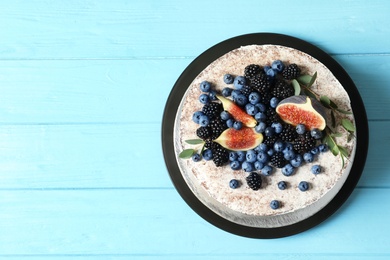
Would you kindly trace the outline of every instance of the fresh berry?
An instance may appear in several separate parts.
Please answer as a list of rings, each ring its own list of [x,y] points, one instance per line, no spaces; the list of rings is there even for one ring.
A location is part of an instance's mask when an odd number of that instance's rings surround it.
[[[293,145],[291,143],[287,142],[284,147],[284,148],[282,152],[285,153],[289,151],[293,150]]]
[[[255,161],[254,164],[254,168],[257,170],[262,170],[265,166],[263,165],[265,164],[259,161]]]
[[[281,152],[276,152],[271,156],[270,161],[271,165],[277,168],[283,168],[288,162],[284,157],[283,153]]]
[[[233,180],[230,180],[229,185],[230,188],[235,189],[239,187],[240,185],[239,181],[235,179],[231,179]]]
[[[314,161],[314,155],[312,153],[308,152],[307,152],[303,154],[303,158],[305,162],[309,163]]]
[[[199,125],[203,127],[207,127],[209,125],[210,121],[209,117],[206,115],[202,115],[199,119]]]
[[[260,111],[261,112],[257,112],[254,117],[256,121],[260,122],[264,122],[266,119],[267,118],[265,113]]]
[[[295,169],[292,165],[288,163],[288,164],[285,165],[282,169],[282,174],[286,176],[290,176],[294,174],[295,170]]]
[[[266,176],[268,176],[272,174],[273,173],[273,169],[270,165],[266,165],[261,169],[261,173]]]
[[[223,111],[223,108],[221,104],[219,103],[212,102],[212,103],[207,104],[203,106],[202,111],[205,115],[206,115],[211,119],[216,118],[214,117],[219,117],[221,112]]]
[[[307,191],[308,190],[310,185],[309,184],[309,183],[305,181],[301,181],[298,186],[299,190],[303,191]]]
[[[220,115],[220,118],[223,120],[227,120],[231,117],[229,112],[227,111],[222,111]]]
[[[295,140],[293,145],[295,150],[299,153],[303,153],[308,152],[313,148],[316,146],[316,141],[311,135],[309,131],[308,131],[303,134],[298,136]]]
[[[228,87],[226,87],[222,90],[222,94],[224,97],[228,97],[232,95],[232,91],[234,90]]]
[[[290,163],[293,167],[297,168],[301,166],[303,162],[303,158],[302,155],[298,154],[291,160],[290,159]]]
[[[275,142],[273,147],[276,152],[281,152],[283,151],[285,147],[285,143],[281,141],[277,141]]]
[[[204,81],[200,83],[200,90],[203,92],[209,92],[211,89],[211,83],[207,81]]]
[[[201,158],[200,154],[196,153],[192,155],[192,159],[194,162],[198,162],[202,159]]]
[[[261,98],[259,93],[257,92],[251,92],[249,96],[248,97],[250,103],[255,105],[256,104],[260,102]]]
[[[267,137],[273,136],[275,133],[275,129],[273,127],[269,126],[270,127],[266,127],[264,133]]]
[[[233,84],[234,78],[231,74],[225,74],[223,78],[224,83],[229,84]]]
[[[228,128],[232,128],[234,124],[235,120],[233,119],[229,119],[226,121],[226,125]]]
[[[244,75],[249,78],[251,78],[260,73],[261,73],[261,67],[259,65],[253,64],[249,64],[251,65],[246,66],[244,70]]]
[[[272,200],[270,203],[270,207],[274,210],[278,209],[280,206],[280,202],[277,200]]]
[[[296,130],[297,134],[300,134],[301,135],[305,133],[306,132],[306,128],[305,125],[301,124],[299,124],[296,126]]]
[[[239,161],[235,160],[230,162],[230,166],[232,170],[240,170],[241,168],[241,163]]]
[[[320,144],[318,147],[319,151],[322,152],[327,152],[329,149],[327,145],[325,144]]]
[[[206,127],[200,126],[202,127],[199,127],[196,131],[197,136],[202,139],[204,140],[210,138],[212,134],[212,131],[210,127]]]
[[[259,124],[255,127],[255,131],[258,133],[264,133],[264,132],[266,128],[266,124],[263,122],[259,122]]]
[[[319,152],[319,148],[317,147],[315,147],[310,150],[310,151],[313,155],[317,155]]]
[[[277,71],[271,68],[269,68],[266,73],[267,76],[271,78],[274,78],[276,76],[277,72]]]
[[[227,125],[225,121],[218,117],[219,118],[215,118],[210,121],[209,126],[211,128],[212,132],[211,139],[214,140],[220,136],[223,131],[227,129]]]
[[[267,146],[272,147],[273,147],[274,143],[278,140],[278,137],[275,135],[271,136],[265,136],[264,141],[263,139],[263,144],[264,142]]]
[[[317,174],[321,173],[322,169],[323,168],[319,165],[313,165],[311,168],[311,170],[313,174]]]
[[[251,172],[246,178],[247,183],[249,187],[253,190],[257,190],[261,188],[262,182],[261,176],[255,172]]]
[[[316,128],[312,129],[310,133],[311,133],[311,136],[315,139],[321,139],[322,135],[322,134],[321,130],[320,130]]]
[[[299,76],[301,71],[299,67],[295,64],[291,64],[286,67],[285,68],[282,73],[283,78],[288,80],[295,79]]]
[[[199,97],[199,99],[200,103],[205,104],[211,103],[210,102],[211,100],[208,94],[201,94]]]
[[[269,155],[265,152],[261,151],[257,154],[257,160],[263,163],[268,163],[269,159]]]
[[[252,92],[253,92],[253,88],[251,86],[247,85],[243,86],[240,90],[241,94],[243,94],[248,100],[249,102],[249,97]]]
[[[257,160],[256,156],[256,152],[253,150],[248,150],[246,153],[246,161],[251,162],[249,163],[253,163]]]
[[[272,69],[273,69],[280,73],[281,72],[282,72],[285,66],[281,60],[275,60],[271,65]]]
[[[255,104],[256,108],[257,106],[260,112],[265,112],[267,109],[267,107],[262,103],[259,103]]]
[[[241,94],[237,95],[237,96],[235,101],[238,105],[243,107],[244,106],[248,103],[248,99],[244,94]]]
[[[240,162],[244,162],[246,158],[246,151],[237,151],[237,160]]]
[[[235,130],[239,130],[242,129],[243,125],[242,122],[238,121],[236,121],[233,123],[233,127]]]
[[[235,89],[239,90],[243,88],[246,84],[246,78],[243,76],[239,76],[235,77],[235,78],[233,82],[233,86],[234,84]]]
[[[213,153],[211,149],[207,149],[203,151],[202,155],[205,160],[208,161],[213,159]]]
[[[271,158],[273,156],[275,152],[274,149],[269,149],[267,152],[267,153]]]
[[[284,152],[283,151],[284,157],[287,161],[293,160],[294,159],[296,155],[294,151],[295,150],[288,150]]]
[[[229,160],[229,154],[227,150],[217,143],[214,142],[212,146],[213,156],[213,160],[214,164],[218,167],[225,165]]]
[[[276,108],[279,102],[279,99],[276,97],[272,97],[270,101],[270,105],[272,108]]]
[[[259,150],[260,151],[267,152],[268,150],[268,146],[264,143],[262,143],[258,146]]]
[[[289,124],[285,124],[280,134],[279,133],[279,137],[282,141],[287,142],[289,143],[294,142],[297,137],[297,134],[293,126]]]
[[[283,128],[282,124],[279,122],[275,122],[271,124],[271,127],[273,127],[275,131],[276,134],[280,134],[282,132]]]
[[[233,151],[230,151],[229,154],[229,159],[230,161],[234,161],[237,160],[238,157],[237,152]]]
[[[208,94],[211,101],[216,101],[217,99],[217,92],[214,90],[210,90],[210,92]]]
[[[193,121],[197,124],[199,124],[200,118],[201,116],[205,115],[204,113],[200,111],[196,111],[193,115],[192,117]]]
[[[266,123],[269,125],[273,124],[272,123],[280,121],[280,117],[279,116],[276,112],[275,109],[274,109],[270,107],[269,106],[265,112],[266,114]]]
[[[254,105],[250,103],[246,104],[245,107],[246,113],[253,116],[259,112],[257,107]]]
[[[249,161],[245,161],[241,164],[243,165],[241,166],[244,171],[246,172],[250,172],[255,170],[253,163],[247,162]]]
[[[283,80],[277,80],[274,87],[271,92],[272,95],[280,100],[282,100],[286,98],[294,95],[294,91],[295,92],[293,87],[285,81]]]
[[[268,93],[271,88],[271,85],[269,81],[265,75],[263,74],[259,74],[254,77],[250,79],[250,84],[252,87],[254,89],[260,93],[261,94],[263,94]]]
[[[282,181],[278,182],[278,188],[281,190],[283,190],[287,189],[287,185],[288,186],[286,182],[285,181]]]
[[[240,90],[234,89],[233,91],[232,89],[231,96],[234,102],[236,102],[237,96],[241,94],[242,94]]]

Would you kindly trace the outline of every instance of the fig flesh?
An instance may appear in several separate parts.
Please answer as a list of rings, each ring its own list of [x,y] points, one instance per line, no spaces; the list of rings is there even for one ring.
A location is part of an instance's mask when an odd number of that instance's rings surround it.
[[[322,130],[326,127],[326,114],[323,107],[320,102],[315,99],[302,95],[288,97],[281,101],[276,108],[276,111],[282,120],[287,123],[291,124],[295,126],[299,124],[304,124],[307,129],[311,130],[315,128]]]
[[[257,123],[257,122],[253,117],[249,115],[240,107],[232,101],[222,96],[217,95],[217,97],[222,103],[224,110],[228,111],[235,120],[238,121],[242,122],[245,126],[250,127],[255,127]]]
[[[245,151],[253,149],[259,145],[263,140],[263,136],[261,133],[257,133],[254,128],[243,127],[243,128],[239,130],[235,130],[234,128],[228,128],[214,141],[218,143],[225,148],[234,151]]]

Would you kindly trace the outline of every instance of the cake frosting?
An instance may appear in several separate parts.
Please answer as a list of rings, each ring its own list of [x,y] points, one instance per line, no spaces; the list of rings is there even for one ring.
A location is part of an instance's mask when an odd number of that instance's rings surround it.
[[[285,177],[278,168],[271,176],[262,176],[263,182],[262,188],[255,191],[249,188],[244,181],[248,173],[241,170],[232,170],[229,166],[217,167],[211,162],[203,160],[199,162],[177,158],[178,164],[183,177],[192,191],[205,205],[216,213],[233,222],[254,227],[277,227],[292,224],[302,220],[314,214],[329,203],[341,188],[349,174],[354,157],[356,140],[347,140],[347,134],[345,129],[338,127],[337,132],[341,133],[340,137],[335,137],[338,144],[346,148],[350,157],[345,159],[343,164],[341,156],[335,156],[331,152],[321,153],[314,163],[306,163],[298,168],[292,176]],[[348,94],[338,80],[326,66],[311,56],[298,50],[283,46],[275,45],[249,45],[230,51],[213,62],[202,71],[193,81],[188,88],[182,100],[176,116],[174,134],[174,145],[176,154],[189,147],[185,140],[197,138],[195,133],[199,126],[192,121],[192,116],[195,111],[201,110],[202,106],[198,99],[201,92],[199,86],[202,81],[207,80],[213,84],[214,89],[220,91],[227,86],[223,79],[224,74],[242,75],[245,67],[250,64],[270,65],[274,60],[281,60],[287,63],[297,63],[304,74],[312,75],[317,71],[317,79],[311,88],[316,93],[327,96],[343,110],[352,111]],[[232,178],[243,180],[242,185],[236,189],[231,189],[228,184]],[[310,169],[313,164],[320,164],[324,171],[320,174],[314,175]],[[310,189],[305,192],[298,190],[298,183],[306,180],[310,185]],[[286,181],[290,184],[286,190],[279,190],[277,185],[278,181]],[[281,202],[281,207],[275,210],[269,206],[271,201],[276,199]],[[354,122],[353,115],[342,115]],[[327,113],[327,122],[331,121],[330,113]]]

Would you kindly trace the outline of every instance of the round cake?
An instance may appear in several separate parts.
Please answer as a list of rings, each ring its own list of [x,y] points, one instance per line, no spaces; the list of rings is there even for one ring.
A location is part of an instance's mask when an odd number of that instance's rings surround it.
[[[175,119],[174,136],[174,145],[178,164],[183,177],[190,188],[203,204],[216,213],[233,222],[252,227],[278,227],[293,224],[306,219],[320,210],[330,202],[341,188],[349,174],[355,154],[355,135],[354,118],[348,94],[332,72],[318,60],[307,54],[295,49],[278,45],[248,45],[228,52],[210,64],[196,77],[188,88],[182,100]]]

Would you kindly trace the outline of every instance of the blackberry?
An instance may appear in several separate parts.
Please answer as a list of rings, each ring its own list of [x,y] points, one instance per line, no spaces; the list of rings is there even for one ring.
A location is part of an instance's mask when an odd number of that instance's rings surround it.
[[[284,157],[284,156],[283,152],[276,152],[271,156],[270,161],[271,165],[277,168],[283,168],[288,162]]]
[[[246,177],[246,181],[249,187],[253,190],[257,190],[261,188],[262,182],[261,176],[257,173],[256,172],[252,172]]]
[[[212,133],[212,131],[210,127],[199,127],[196,131],[197,136],[202,139],[205,140],[211,137]]]
[[[266,92],[268,93],[264,93],[261,97],[260,103],[261,102],[264,104],[270,104],[270,101],[272,98],[273,97],[270,92]]]
[[[213,160],[214,164],[218,167],[220,167],[228,163],[229,159],[229,154],[228,150],[223,147],[217,143],[213,142],[211,147],[213,154]]]
[[[241,93],[248,98],[251,93],[253,92],[253,88],[251,86],[247,85],[245,85],[245,87],[244,85],[242,89],[240,89],[240,91]]]
[[[283,127],[282,131],[279,135],[280,139],[286,142],[292,143],[293,142],[294,142],[297,137],[297,133],[294,126],[293,126],[289,124],[284,124]]]
[[[223,131],[227,129],[227,126],[225,121],[218,117],[213,119],[212,119],[209,124],[209,128],[210,127],[212,131],[211,135],[211,139],[213,140],[219,137]]]
[[[251,85],[253,89],[257,90],[259,93],[263,94],[267,93],[271,89],[271,85],[267,77],[263,74],[260,74],[250,79],[250,85]]]
[[[222,104],[214,102],[207,104],[203,106],[202,111],[205,115],[206,115],[211,119],[219,117],[220,114],[223,110]]]
[[[298,135],[293,144],[293,147],[295,151],[301,154],[308,152],[316,146],[316,141],[311,135],[309,131],[308,131],[303,134],[299,135]]]
[[[278,100],[282,100],[286,98],[294,95],[294,91],[295,92],[293,87],[285,81],[283,80],[278,80],[275,84],[274,88],[272,89],[271,94],[276,97],[280,99]]]
[[[297,78],[300,74],[301,70],[300,69],[297,65],[298,64],[290,64],[289,66],[285,67],[285,68],[282,73],[283,78],[289,80]]]
[[[245,77],[250,78],[251,78],[258,74],[262,71],[262,69],[259,65],[253,64],[249,64],[251,65],[246,66],[244,70],[244,73]]]
[[[214,142],[212,140],[208,139],[206,140],[205,141],[205,148],[210,149],[212,149],[213,145]]]
[[[275,135],[271,136],[265,136],[264,141],[263,139],[263,143],[267,145],[269,147],[273,147],[275,143],[278,139],[279,138]]]
[[[276,112],[274,108],[270,107],[268,107],[266,111],[266,124],[270,126],[273,123],[278,122],[280,121],[280,117],[279,116]]]

